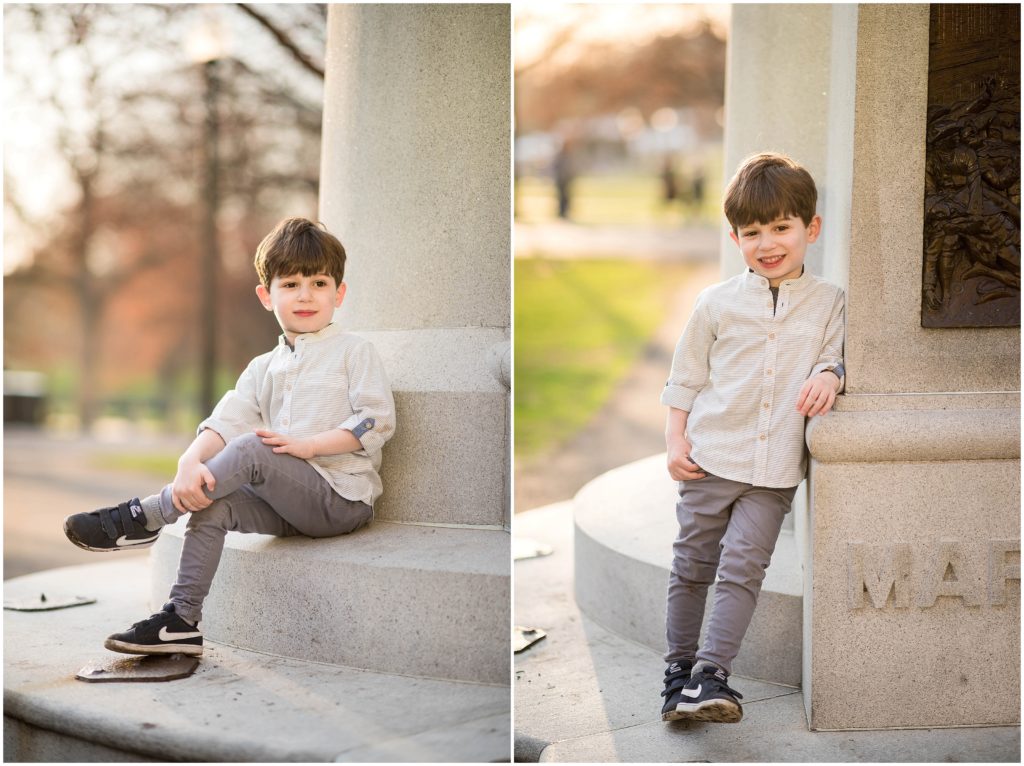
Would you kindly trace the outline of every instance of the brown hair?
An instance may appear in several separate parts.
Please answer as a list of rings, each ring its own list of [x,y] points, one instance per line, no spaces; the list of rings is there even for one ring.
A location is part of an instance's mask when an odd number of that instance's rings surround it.
[[[724,197],[724,208],[725,214],[734,231],[740,227],[755,223],[766,224],[781,217],[798,216],[808,226],[815,215],[817,196],[816,186],[809,172],[794,160],[782,154],[768,152],[754,155],[744,161],[727,186]]]
[[[336,285],[340,286],[343,280],[346,257],[345,249],[337,238],[328,232],[324,226],[300,217],[283,219],[262,241],[257,249],[254,262],[261,283],[268,289],[273,278],[277,276],[288,276],[300,272],[304,277],[320,273],[328,274],[335,279]]]

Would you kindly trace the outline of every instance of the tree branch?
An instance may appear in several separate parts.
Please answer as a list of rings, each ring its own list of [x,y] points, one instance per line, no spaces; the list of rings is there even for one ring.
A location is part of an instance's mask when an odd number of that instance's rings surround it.
[[[265,28],[278,42],[283,47],[302,65],[309,71],[323,79],[325,75],[324,69],[302,51],[298,47],[283,30],[279,29],[274,23],[254,9],[251,5],[243,3],[236,3],[237,7],[243,11]]]

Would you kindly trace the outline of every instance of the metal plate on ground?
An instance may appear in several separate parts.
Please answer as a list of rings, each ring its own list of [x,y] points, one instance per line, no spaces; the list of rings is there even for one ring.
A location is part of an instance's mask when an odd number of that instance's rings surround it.
[[[88,682],[154,682],[175,680],[190,676],[199,665],[199,658],[180,654],[169,655],[147,655],[122,658],[106,658],[90,662],[76,674],[76,679]]]
[[[7,610],[32,612],[37,611],[47,611],[96,603],[96,599],[82,596],[72,596],[65,594],[49,594],[42,593],[34,597],[15,597],[4,601],[3,608]]]
[[[513,630],[513,639],[514,653],[518,653],[524,650],[546,636],[546,632],[540,629],[534,628],[524,628],[516,625]]]
[[[513,539],[513,555],[515,561],[549,555],[554,551],[551,546],[533,539],[517,537]]]

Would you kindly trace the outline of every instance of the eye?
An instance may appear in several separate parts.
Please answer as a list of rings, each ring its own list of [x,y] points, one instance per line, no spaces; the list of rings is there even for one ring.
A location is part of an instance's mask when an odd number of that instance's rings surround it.
[[[315,286],[320,287],[326,287],[328,283],[324,280],[318,280],[315,282]]]

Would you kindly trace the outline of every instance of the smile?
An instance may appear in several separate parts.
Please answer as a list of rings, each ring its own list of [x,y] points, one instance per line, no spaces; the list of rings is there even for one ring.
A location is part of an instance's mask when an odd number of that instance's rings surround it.
[[[315,315],[318,312],[310,310],[306,310],[302,311],[295,311],[294,314],[300,317],[307,317]]]
[[[785,255],[777,255],[779,256],[774,256],[758,259],[760,263],[765,266],[770,267],[778,265],[785,257]]]

